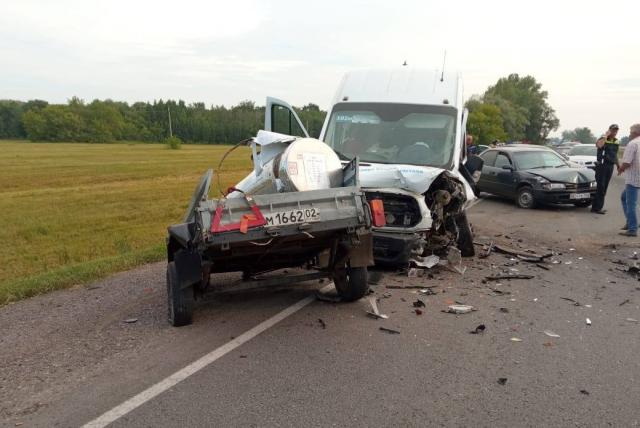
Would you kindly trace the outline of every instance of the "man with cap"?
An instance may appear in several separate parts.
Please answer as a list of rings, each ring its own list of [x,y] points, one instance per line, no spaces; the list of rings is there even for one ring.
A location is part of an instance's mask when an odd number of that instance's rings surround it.
[[[597,185],[597,191],[591,207],[591,212],[604,215],[607,211],[603,209],[606,194],[609,183],[613,174],[614,166],[619,167],[618,155],[619,142],[616,137],[619,128],[617,124],[612,124],[604,135],[596,141],[597,151],[597,159],[595,172]]]
[[[625,149],[622,161],[622,165],[618,168],[618,175],[625,173],[625,187],[621,196],[622,205],[626,220],[626,224],[622,229],[626,231],[620,233],[623,235],[633,237],[637,236],[638,225],[636,212],[638,193],[640,186],[640,123],[631,126],[629,138],[629,142]]]

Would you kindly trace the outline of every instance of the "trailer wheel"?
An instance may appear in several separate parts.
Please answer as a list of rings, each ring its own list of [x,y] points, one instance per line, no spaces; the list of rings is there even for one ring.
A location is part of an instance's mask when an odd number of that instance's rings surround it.
[[[341,269],[336,271],[333,278],[336,289],[341,299],[347,302],[352,302],[364,297],[369,288],[368,283],[368,272],[366,267],[346,267],[345,269]]]
[[[475,250],[473,242],[473,233],[468,220],[466,213],[462,213],[457,217],[456,221],[459,231],[457,245],[463,257],[471,257],[475,255]]]
[[[193,285],[183,289],[179,289],[179,284],[175,262],[169,262],[167,269],[167,285],[168,307],[168,319],[170,324],[175,327],[185,326],[191,324],[194,305],[194,290]]]

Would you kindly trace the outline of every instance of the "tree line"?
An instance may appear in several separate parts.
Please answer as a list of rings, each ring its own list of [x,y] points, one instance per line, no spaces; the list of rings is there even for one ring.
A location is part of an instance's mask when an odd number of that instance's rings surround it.
[[[265,106],[256,106],[254,102],[244,101],[229,108],[222,106],[207,106],[203,103],[188,104],[181,100],[127,103],[109,100],[97,100],[87,103],[75,96],[65,104],[51,104],[41,100],[33,100],[25,102],[10,100],[0,100],[0,139],[28,139],[36,141],[64,141],[101,143],[119,141],[132,141],[155,142],[164,140],[169,134],[169,118],[170,114],[173,134],[188,143],[223,144],[234,143],[253,135],[264,126]],[[315,104],[310,103],[302,107],[294,107],[310,135],[318,137],[326,114]]]

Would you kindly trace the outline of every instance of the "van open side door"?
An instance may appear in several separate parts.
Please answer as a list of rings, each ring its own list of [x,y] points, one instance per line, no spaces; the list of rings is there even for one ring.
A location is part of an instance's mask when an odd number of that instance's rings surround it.
[[[309,137],[308,133],[292,106],[284,101],[271,97],[267,97],[266,102],[264,130],[270,131],[293,136],[304,137]]]

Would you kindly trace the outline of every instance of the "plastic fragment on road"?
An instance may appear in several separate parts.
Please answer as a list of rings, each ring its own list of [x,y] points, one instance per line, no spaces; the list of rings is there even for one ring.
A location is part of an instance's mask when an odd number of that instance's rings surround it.
[[[506,378],[499,378],[497,381],[498,384],[500,385],[504,385],[506,384],[508,379]]]
[[[632,318],[626,318],[626,321],[637,323],[640,322],[639,320]]]
[[[463,275],[466,271],[467,267],[462,265],[462,260],[461,251],[457,248],[453,247],[449,247],[447,255],[447,267],[455,272],[460,273],[458,274]]]
[[[379,327],[379,330],[391,334],[400,334],[400,331],[384,327]]]
[[[437,295],[437,293],[431,288],[423,288],[425,289],[420,289],[419,292],[424,295]]]
[[[513,342],[522,342],[523,340],[517,337],[512,337],[510,340]]]
[[[550,330],[544,330],[544,334],[550,337],[557,338],[561,337],[556,333]]]
[[[580,392],[581,394],[586,395],[590,395],[590,392],[589,391],[585,389],[581,389]]]
[[[591,320],[588,318],[586,318],[586,325],[591,326],[592,324]]]
[[[407,273],[407,276],[411,278],[416,277],[421,277],[425,274],[424,273],[423,269],[414,268],[410,268]]]
[[[366,313],[370,316],[377,319],[388,319],[388,316],[384,314],[381,314],[379,310],[377,305],[377,301],[375,296],[371,296],[370,298],[369,296],[369,302],[371,307],[371,311],[367,311]]]
[[[452,304],[454,305],[449,305],[446,311],[444,311],[444,312],[456,314],[464,314],[469,313],[476,310],[473,306],[468,305]]]
[[[122,322],[130,324],[132,323],[136,323],[138,320],[138,318],[128,318],[130,319],[126,319]]]
[[[417,314],[415,315],[422,315],[423,313],[424,312],[420,309],[416,309],[413,311]]]
[[[424,257],[420,257],[418,256],[413,258],[411,261],[413,263],[418,267],[430,269],[439,264],[441,258],[436,255],[429,255],[431,256]]]
[[[422,300],[418,299],[412,303],[413,307],[418,308],[422,307],[426,307],[425,303]]]
[[[321,329],[326,329],[326,324],[323,319],[319,318],[318,321],[319,325],[323,328]]]

